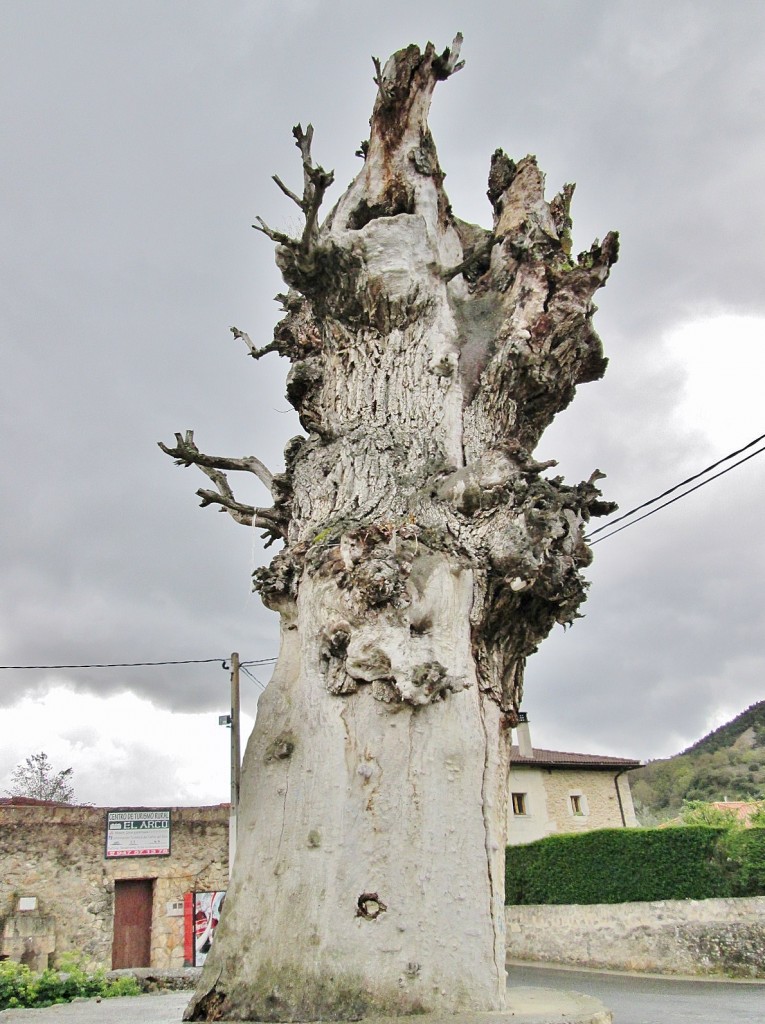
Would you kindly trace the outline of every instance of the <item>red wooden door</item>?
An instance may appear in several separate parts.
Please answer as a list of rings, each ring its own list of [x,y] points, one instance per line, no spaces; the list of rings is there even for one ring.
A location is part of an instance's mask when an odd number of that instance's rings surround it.
[[[114,930],[112,954],[112,969],[150,966],[153,881],[148,879],[115,880]]]

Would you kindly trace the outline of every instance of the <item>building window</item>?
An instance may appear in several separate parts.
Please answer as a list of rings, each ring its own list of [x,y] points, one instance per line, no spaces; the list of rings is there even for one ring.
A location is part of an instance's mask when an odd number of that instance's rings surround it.
[[[511,793],[512,803],[513,815],[527,815],[526,797],[526,793]]]
[[[581,794],[571,794],[570,797],[571,811],[576,816],[583,816],[585,812],[584,809],[583,798]]]

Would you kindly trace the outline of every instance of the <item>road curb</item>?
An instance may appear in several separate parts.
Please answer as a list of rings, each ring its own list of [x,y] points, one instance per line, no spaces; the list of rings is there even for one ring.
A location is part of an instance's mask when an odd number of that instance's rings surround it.
[[[612,1024],[613,1014],[599,1000],[579,992],[555,990],[533,987],[510,987],[507,994],[507,1008],[501,1016],[515,1024],[587,1024]]]

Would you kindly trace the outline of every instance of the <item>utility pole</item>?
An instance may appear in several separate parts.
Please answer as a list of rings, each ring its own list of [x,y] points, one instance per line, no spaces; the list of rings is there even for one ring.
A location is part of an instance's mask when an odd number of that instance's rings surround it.
[[[239,677],[240,662],[238,653],[234,652],[231,656],[231,713],[230,717],[231,741],[231,786],[229,832],[229,877],[231,876],[237,843],[237,826],[240,788],[240,700]]]

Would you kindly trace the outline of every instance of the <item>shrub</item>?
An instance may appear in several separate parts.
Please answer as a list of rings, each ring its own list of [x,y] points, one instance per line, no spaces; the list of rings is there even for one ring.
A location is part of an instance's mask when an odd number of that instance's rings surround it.
[[[685,801],[681,809],[681,818],[684,825],[707,825],[719,828],[737,828],[740,823],[736,811],[729,807],[719,807],[709,802],[694,800]]]
[[[34,999],[34,976],[27,966],[13,961],[2,961],[0,965],[0,1010],[11,1007],[24,1007],[35,1004],[29,1000]]]
[[[141,992],[137,981],[131,977],[125,977],[109,982],[102,969],[90,973],[84,969],[81,957],[70,954],[62,958],[62,970],[48,969],[39,974],[33,973],[26,965],[11,961],[0,962],[0,1010],[17,1007],[44,1007],[71,1001],[76,998],[98,996],[107,998],[117,996],[137,995]]]
[[[513,904],[586,904],[722,897],[734,895],[737,861],[720,843],[727,830],[701,825],[693,827],[675,827],[652,829],[604,829],[581,834],[552,835],[524,846],[508,847],[506,857],[506,902]],[[756,884],[753,867],[751,885]]]

